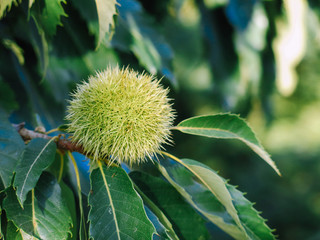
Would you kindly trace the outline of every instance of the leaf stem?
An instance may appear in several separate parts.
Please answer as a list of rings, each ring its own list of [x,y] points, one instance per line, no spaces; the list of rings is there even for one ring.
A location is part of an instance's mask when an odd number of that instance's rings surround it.
[[[60,167],[59,171],[58,180],[57,178],[58,184],[60,182],[62,177],[64,165],[64,156],[59,150],[58,153],[60,157]]]
[[[46,132],[45,134],[49,134],[55,132],[60,131],[59,128],[56,128],[52,129]]]
[[[79,231],[80,239],[82,238],[82,231],[84,231],[85,239],[87,239],[87,235],[85,226],[85,222],[83,210],[83,206],[81,189],[80,176],[77,164],[75,160],[75,159],[70,151],[67,151],[67,153],[73,164],[76,176],[78,191],[79,202],[80,214],[80,227]]]
[[[32,224],[34,229],[34,233],[37,234],[37,225],[35,213],[35,200],[34,193],[34,189],[32,189],[31,192],[32,196],[32,200],[31,204],[32,208]]]

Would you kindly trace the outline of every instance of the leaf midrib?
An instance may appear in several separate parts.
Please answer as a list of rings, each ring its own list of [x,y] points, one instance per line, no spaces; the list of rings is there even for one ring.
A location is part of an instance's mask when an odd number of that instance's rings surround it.
[[[212,189],[195,171],[181,160],[178,158],[168,153],[163,152],[163,154],[164,154],[173,159],[181,164],[194,174],[208,189],[212,194],[218,198],[220,202],[222,202],[220,198]],[[241,222],[239,218],[235,218],[237,219],[233,219],[236,221],[237,225],[241,231],[242,230],[246,235],[245,229],[244,231],[242,224],[241,226]],[[235,212],[237,212],[237,211],[234,207]],[[229,213],[230,215],[232,214],[230,213]],[[228,209],[227,211],[229,212]]]
[[[20,201],[21,201],[26,182],[29,177],[31,171],[35,164],[38,160],[44,151],[47,147],[52,141],[52,139],[54,139],[53,137],[51,140],[47,142],[47,143],[41,151],[37,156],[35,160],[31,165],[27,173],[22,186],[21,189],[20,196],[19,194]],[[22,205],[24,204],[22,203],[21,203]]]
[[[187,127],[177,126],[172,129],[181,130],[206,130],[210,131],[211,130],[216,131],[225,132],[232,135],[241,140],[244,141],[250,142],[260,147],[258,144],[251,141],[246,140],[242,137],[237,134],[234,133],[228,130],[226,130],[218,128],[214,128],[198,127]],[[212,136],[215,138],[226,138],[226,139],[230,138],[230,139],[234,137],[218,137]]]
[[[109,187],[107,183],[105,175],[103,171],[102,165],[99,161],[98,163],[99,167],[103,180],[105,186],[107,191],[108,196],[110,200],[110,206],[112,210],[114,218],[116,230],[118,239],[122,239],[120,237],[120,232],[117,219],[114,206],[113,203],[112,197],[110,191]]]

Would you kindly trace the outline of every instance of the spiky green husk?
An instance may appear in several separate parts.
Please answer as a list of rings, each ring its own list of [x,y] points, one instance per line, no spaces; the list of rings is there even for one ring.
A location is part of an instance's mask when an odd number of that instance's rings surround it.
[[[68,127],[69,132],[73,133],[73,141],[82,145],[84,150],[87,154],[92,156],[94,160],[105,159],[117,160],[119,162],[125,162],[130,165],[141,162],[159,152],[162,144],[170,142],[170,128],[173,122],[174,114],[171,105],[167,96],[168,90],[163,88],[156,79],[146,74],[140,74],[132,70],[126,69],[113,68],[109,67],[107,70],[97,73],[96,76],[91,76],[88,81],[78,85],[76,90],[72,95],[66,118],[69,122]]]

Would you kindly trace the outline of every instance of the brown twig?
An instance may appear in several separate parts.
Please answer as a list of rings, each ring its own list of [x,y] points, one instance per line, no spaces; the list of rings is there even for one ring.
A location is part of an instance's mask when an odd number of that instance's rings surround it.
[[[37,138],[51,139],[52,137],[49,136],[45,134],[26,129],[25,127],[25,123],[23,121],[22,123],[16,124],[12,124],[12,125],[17,131],[23,139],[25,141]],[[59,150],[65,151],[78,152],[84,154],[84,151],[81,145],[78,145],[66,139],[57,138],[55,141]]]

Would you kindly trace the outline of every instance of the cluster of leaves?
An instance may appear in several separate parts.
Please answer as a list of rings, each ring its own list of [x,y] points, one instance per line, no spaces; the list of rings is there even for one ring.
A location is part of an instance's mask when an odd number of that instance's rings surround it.
[[[33,139],[26,145],[1,111],[0,127],[1,227],[1,235],[8,239],[26,239],[30,238],[51,239],[86,238],[98,239],[113,238],[156,239],[209,239],[207,225],[213,223],[235,239],[275,239],[271,231],[249,201],[233,186],[229,184],[213,170],[194,160],[177,158],[166,153],[158,157],[154,165],[139,166],[140,171],[113,166],[108,168],[100,162],[90,173],[90,191],[81,192],[78,168],[71,154],[57,150],[54,140]],[[160,1],[152,7],[145,1],[130,0],[108,1],[84,1],[40,0],[18,1],[9,0],[0,2],[0,59],[0,75],[1,107],[8,112],[15,110],[11,116],[12,121],[24,121],[36,125],[37,119],[34,114],[38,114],[46,126],[58,126],[62,121],[68,94],[76,82],[109,65],[126,65],[155,74],[165,75],[164,83],[177,87],[176,75],[172,66],[174,62],[172,46],[181,45],[193,52],[188,43],[181,43],[181,39],[165,39],[167,33],[161,29],[161,23],[167,26],[184,6],[183,1]],[[196,8],[201,14],[209,49],[208,54],[215,74],[217,99],[223,105],[229,106],[232,89],[228,84],[233,82],[239,66],[227,56],[234,57],[234,48],[227,52],[221,52],[214,36],[222,36],[212,17],[220,14],[227,1],[197,1]],[[189,119],[180,123],[175,129],[186,133],[217,138],[232,138],[241,140],[278,171],[274,164],[244,121],[235,115],[223,114]],[[239,1],[231,1],[226,10],[232,22],[239,30],[244,30],[249,23],[255,1],[245,5],[245,20],[235,12],[239,5]],[[179,26],[176,35],[190,35],[188,27]],[[77,185],[72,180],[73,173],[67,163],[73,161]],[[260,54],[263,48],[257,48],[252,51]],[[242,32],[240,39],[244,40],[246,32]],[[162,13],[166,13],[167,19],[161,18]],[[218,38],[221,44],[229,42]]]
[[[103,162],[98,162],[96,167],[92,167],[90,175],[90,192],[86,193],[90,210],[87,215],[84,210],[85,205],[82,201],[81,188],[78,178],[78,197],[79,205],[75,204],[76,195],[72,190],[69,170],[65,166],[65,155],[56,149],[54,138],[50,140],[40,138],[32,139],[26,146],[19,134],[3,116],[0,124],[1,140],[1,146],[0,157],[2,166],[0,176],[3,184],[2,189],[1,206],[3,210],[1,233],[8,239],[18,238],[25,239],[32,237],[43,239],[66,239],[79,237],[87,238],[87,227],[89,233],[89,237],[93,239],[102,239],[109,238],[120,239],[129,237],[133,239],[151,239],[155,232],[154,238],[167,239],[207,239],[209,234],[206,228],[206,222],[212,222],[235,239],[274,239],[272,232],[249,201],[233,186],[229,184],[214,171],[205,165],[191,159],[179,159],[165,152],[155,160],[155,164],[144,169],[139,165],[139,171],[128,170],[129,174],[121,167],[117,166],[107,167]],[[197,117],[186,120],[177,125],[176,129],[187,133],[209,137],[235,139],[241,140],[259,154],[277,170],[273,163],[261,146],[252,131],[242,119],[235,115],[225,114]],[[77,164],[69,151],[68,156],[74,164],[77,178],[79,177]],[[150,172],[157,172],[150,176]],[[89,226],[85,225],[88,220]]]

